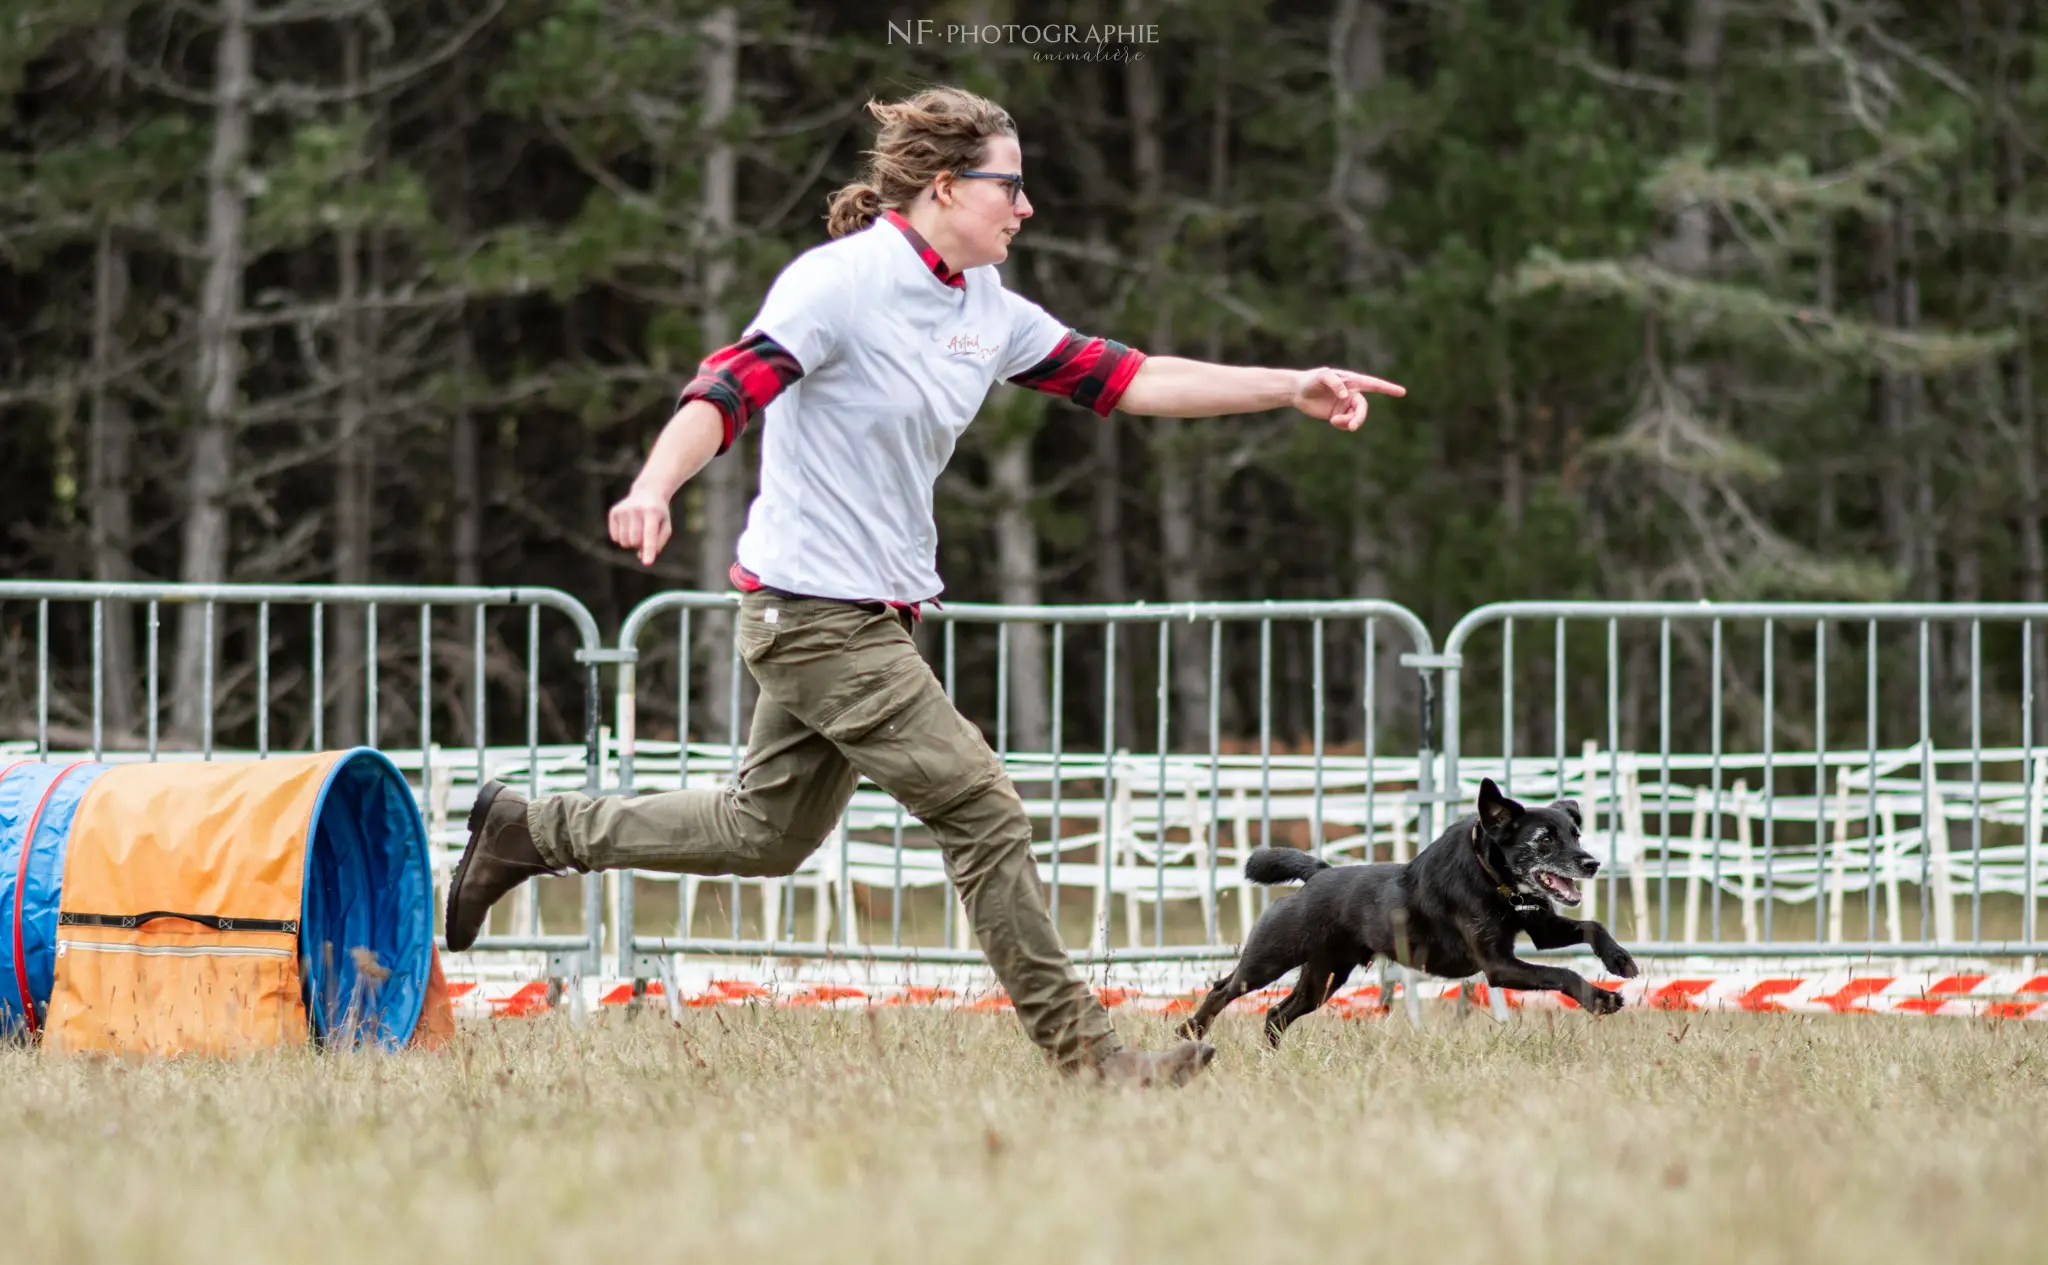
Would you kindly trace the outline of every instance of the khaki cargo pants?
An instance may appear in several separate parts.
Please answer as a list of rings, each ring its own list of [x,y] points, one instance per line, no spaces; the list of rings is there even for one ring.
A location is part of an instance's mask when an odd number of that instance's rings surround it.
[[[986,956],[1031,1038],[1065,1069],[1093,1062],[1120,1048],[1106,1011],[1069,960],[1049,916],[1030,847],[1032,834],[1020,797],[977,727],[957,710],[911,639],[907,615],[883,605],[747,593],[741,599],[737,648],[761,688],[747,751],[736,782],[727,787],[596,799],[573,793],[536,799],[527,813],[533,840],[550,865],[584,871],[629,868],[703,875],[781,876],[792,873],[836,828],[862,774],[893,796],[931,830]]]

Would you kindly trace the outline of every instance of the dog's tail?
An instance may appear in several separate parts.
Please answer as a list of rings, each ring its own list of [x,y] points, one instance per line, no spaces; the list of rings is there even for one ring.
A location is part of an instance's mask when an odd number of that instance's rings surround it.
[[[1328,863],[1303,850],[1282,846],[1268,846],[1253,850],[1245,862],[1245,875],[1251,882],[1266,885],[1306,879],[1323,870],[1331,868]]]

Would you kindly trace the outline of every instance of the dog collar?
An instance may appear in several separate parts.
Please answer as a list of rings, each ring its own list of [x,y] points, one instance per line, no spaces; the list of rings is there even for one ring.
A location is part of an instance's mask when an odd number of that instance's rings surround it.
[[[1527,895],[1502,884],[1497,889],[1501,895],[1507,898],[1513,911],[1519,914],[1527,914],[1537,912],[1544,908],[1544,903],[1539,900],[1532,900]]]

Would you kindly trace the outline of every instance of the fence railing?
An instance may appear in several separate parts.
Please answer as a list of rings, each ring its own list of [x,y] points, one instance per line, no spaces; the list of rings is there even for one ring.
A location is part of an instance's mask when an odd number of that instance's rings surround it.
[[[1370,848],[1379,840],[1429,833],[1433,810],[1433,659],[1429,632],[1414,614],[1389,602],[1014,607],[955,604],[928,613],[919,633],[935,671],[963,711],[978,722],[1017,783],[1034,824],[1035,850],[1052,909],[1082,961],[1227,956],[1218,925],[1219,904],[1235,892],[1241,932],[1253,899],[1240,874],[1243,850],[1287,834],[1331,854]],[[644,873],[611,876],[618,971],[644,976],[652,958],[684,952],[946,962],[978,960],[942,858],[919,824],[889,797],[864,782],[828,842],[787,878],[744,879]],[[736,596],[670,592],[650,599],[630,614],[619,636],[618,721],[621,784],[629,793],[711,786],[736,776],[742,747],[739,707],[727,709],[723,744],[696,743],[690,730],[693,702],[714,673],[726,675],[725,699],[738,700],[743,672],[730,635],[692,636],[714,620],[730,628]],[[675,887],[672,931],[640,935],[642,884]],[[660,684],[650,680],[640,645],[668,615],[677,621]],[[674,700],[675,739],[645,740],[638,717],[655,696]],[[1309,734],[1307,753],[1274,752],[1275,715],[1285,707]],[[1381,755],[1395,699],[1412,695],[1412,738]],[[1256,752],[1226,753],[1224,711],[1258,736]],[[1257,664],[1251,697],[1230,697],[1225,663]],[[724,900],[723,927],[702,927],[699,895],[714,888]],[[699,640],[726,650],[721,661],[697,664],[674,650]],[[798,899],[808,892],[812,934],[799,940]],[[887,913],[858,903],[858,890],[887,892]],[[1123,903],[1124,946],[1114,945],[1115,904]],[[1076,928],[1075,893],[1087,893],[1087,922]],[[1289,661],[1284,682],[1274,681],[1285,649],[1306,662]],[[1038,740],[1018,749],[1019,729],[1033,729]],[[1339,735],[1356,754],[1330,750]],[[1135,702],[1136,722],[1119,718]]]
[[[1483,607],[1462,618],[1446,640],[1444,794],[1468,798],[1487,775],[1533,796],[1578,797],[1586,807],[1588,845],[1608,862],[1592,895],[1638,955],[1946,957],[2041,954],[2039,840],[2048,770],[2035,747],[2035,624],[2048,628],[2048,606],[1955,604],[1514,602]],[[1571,714],[1591,667],[1602,686],[1592,726]],[[1467,677],[1488,685],[1485,708],[1466,709]],[[1536,652],[1516,653],[1518,631],[1536,632]],[[1490,729],[1491,754],[1474,754],[1472,735]],[[1542,755],[1517,749],[1533,737]]]
[[[917,638],[955,702],[982,726],[1024,797],[1050,905],[1081,962],[1227,958],[1271,895],[1243,882],[1243,857],[1276,842],[1314,848],[1333,860],[1406,859],[1470,804],[1489,775],[1522,799],[1579,798],[1589,847],[1606,862],[1586,908],[1644,957],[2031,957],[2042,953],[2040,844],[2048,769],[2036,746],[2035,661],[2048,607],[2015,605],[1505,603],[1470,612],[1437,651],[1421,619],[1392,603],[1362,602],[950,608],[929,612]],[[733,645],[734,594],[664,592],[633,610],[609,647],[583,604],[552,589],[0,582],[0,746],[45,758],[62,750],[107,759],[249,759],[364,740],[383,749],[416,781],[442,891],[476,786],[496,776],[529,793],[637,794],[726,784],[739,772],[750,683]],[[470,964],[653,978],[677,954],[971,963],[980,960],[941,857],[922,827],[878,788],[862,783],[833,835],[791,875],[762,879],[619,872],[529,885],[495,915]],[[604,724],[601,671],[615,667],[612,725]]]
[[[35,665],[25,689],[19,672],[0,669],[0,717],[21,750],[45,760],[57,746],[100,760],[251,759],[360,742],[382,748],[416,783],[428,819],[438,901],[463,833],[448,826],[446,807],[455,781],[499,777],[533,788],[560,781],[565,763],[593,793],[600,785],[601,665],[609,659],[594,616],[574,597],[546,588],[108,583],[0,581],[0,663]],[[602,940],[601,884],[587,877],[575,934],[543,933],[539,893],[530,887],[507,913],[514,929],[479,939],[478,952],[545,954],[552,975],[595,970]],[[578,745],[541,744],[542,710],[557,710],[543,685],[565,678],[582,682],[579,714],[555,716],[553,728],[575,734]],[[136,737],[109,744],[109,713],[124,718]],[[567,620],[568,628],[543,628],[543,611]],[[174,614],[177,628],[165,638],[165,616]],[[460,738],[459,746],[436,741],[443,733]],[[51,714],[61,700],[71,714]]]

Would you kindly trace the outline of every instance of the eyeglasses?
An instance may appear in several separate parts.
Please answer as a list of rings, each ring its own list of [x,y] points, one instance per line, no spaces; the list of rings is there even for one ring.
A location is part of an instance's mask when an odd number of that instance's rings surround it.
[[[1007,173],[972,170],[965,170],[953,173],[959,178],[996,180],[1005,184],[1009,202],[1014,205],[1023,189],[1024,177],[1019,173]]]

